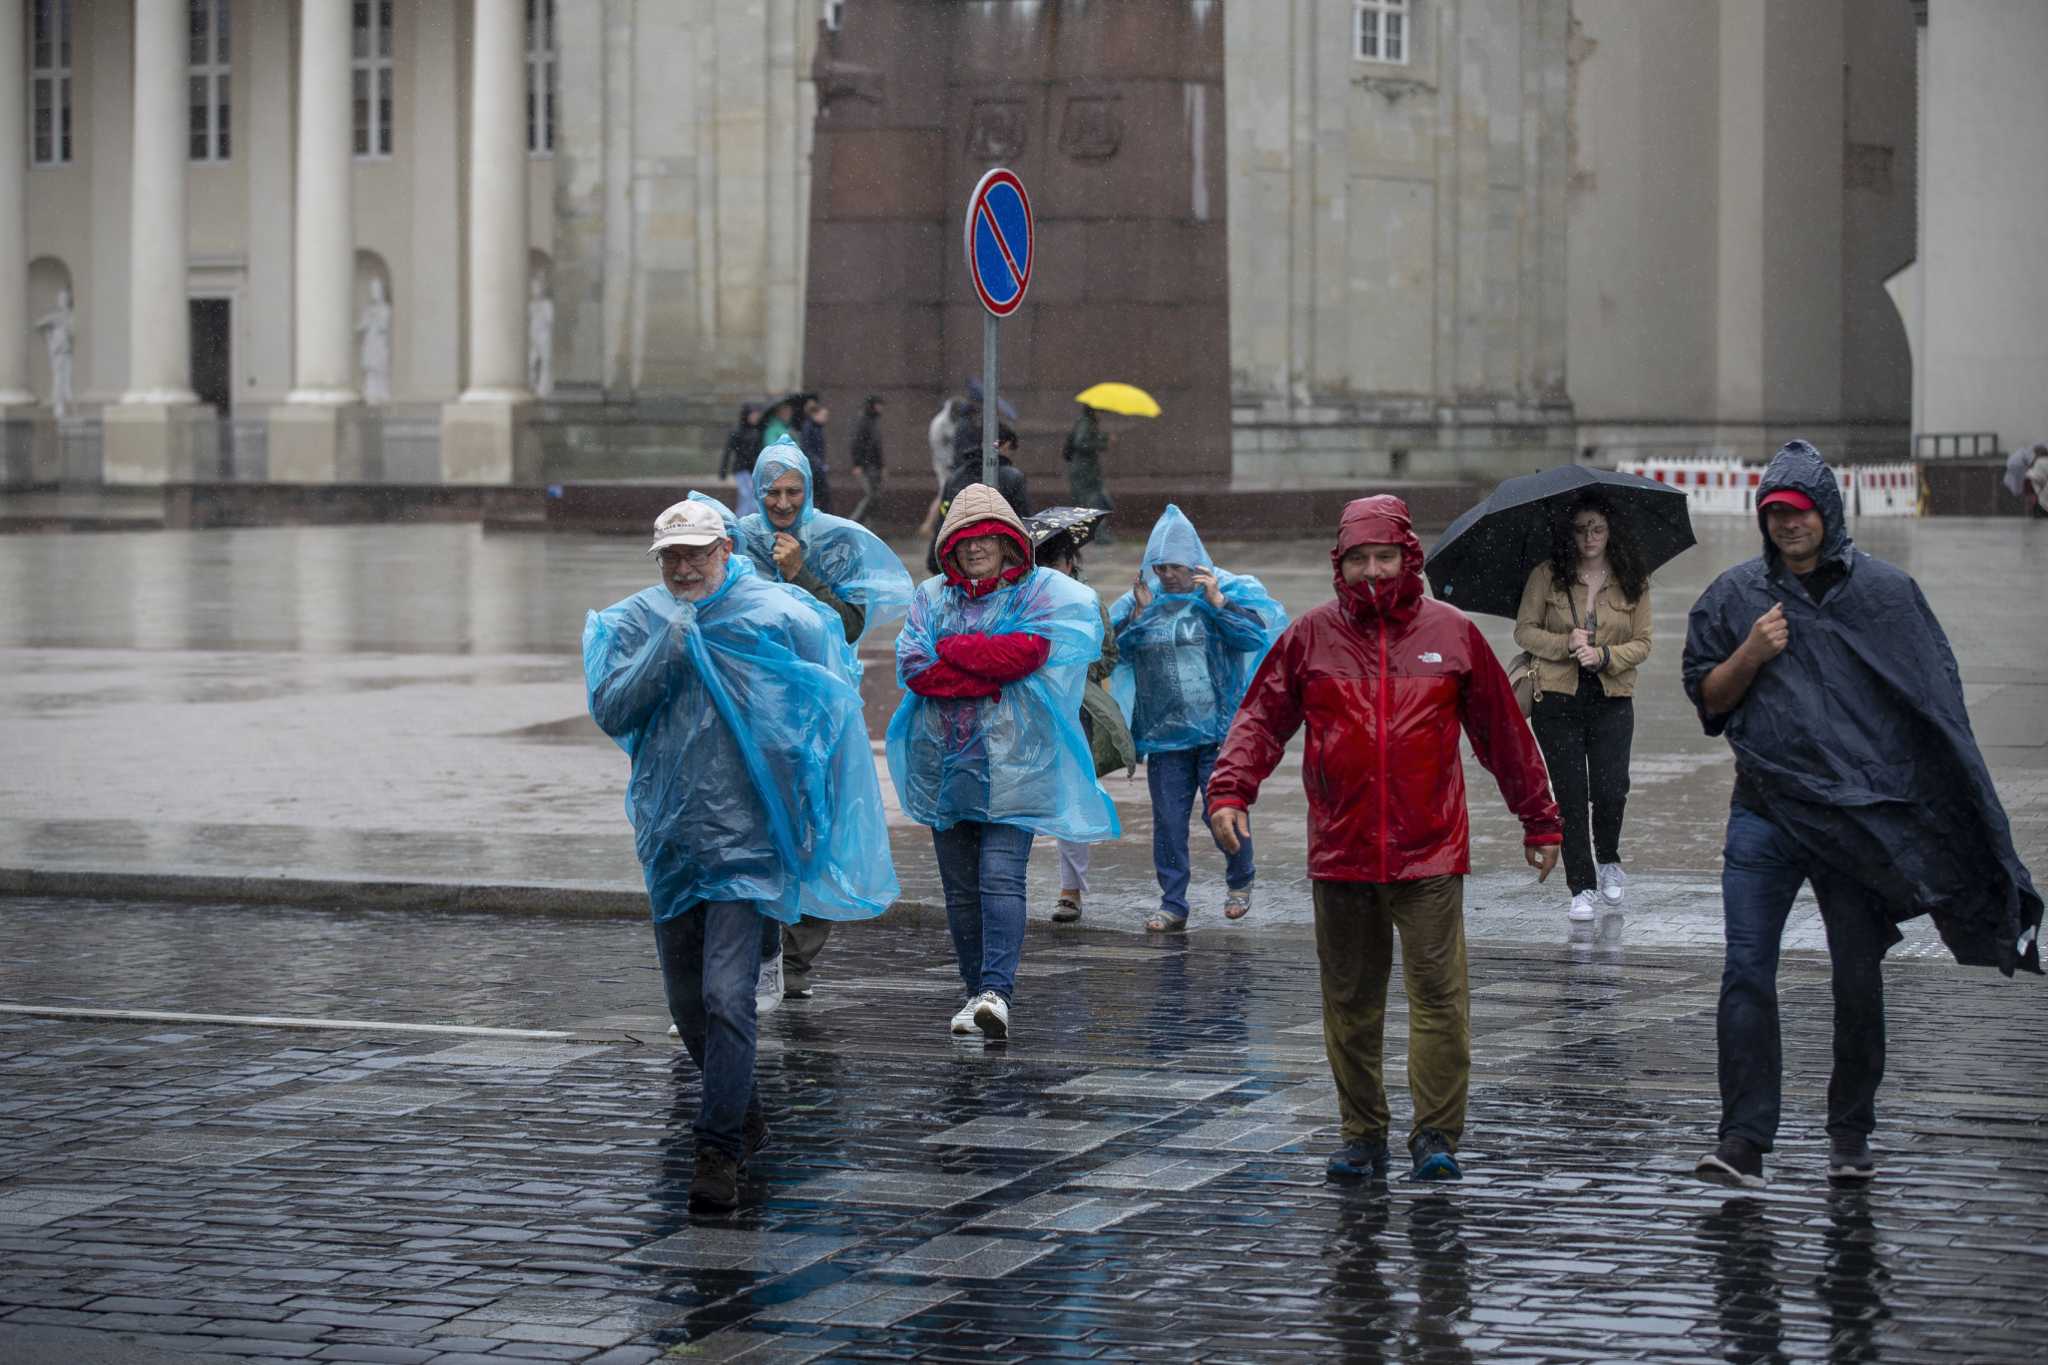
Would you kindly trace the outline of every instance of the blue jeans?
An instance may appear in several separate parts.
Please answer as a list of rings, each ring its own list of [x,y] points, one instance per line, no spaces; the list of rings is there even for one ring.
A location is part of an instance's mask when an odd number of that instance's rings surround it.
[[[1833,1067],[1827,1094],[1829,1136],[1868,1136],[1875,1127],[1874,1099],[1884,1071],[1885,1039],[1881,962],[1892,939],[1891,926],[1881,907],[1859,886],[1824,867],[1769,819],[1739,804],[1731,807],[1724,853],[1723,889],[1726,954],[1717,1018],[1722,1137],[1739,1136],[1771,1151],[1780,1119],[1781,1039],[1776,979],[1782,930],[1801,883],[1811,880],[1824,922],[1832,968],[1833,1010]]]
[[[961,976],[970,996],[991,990],[1006,1001],[1012,998],[1026,924],[1026,870],[1034,832],[1024,827],[996,823],[962,822],[932,835],[945,896],[948,924]]]
[[[703,1076],[703,1095],[694,1131],[700,1145],[715,1147],[738,1160],[744,1157],[743,1125],[748,1111],[758,1111],[754,1082],[756,1046],[755,984],[760,966],[763,916],[747,901],[699,902],[678,916],[655,924],[656,945],[668,1007],[684,1044]]]
[[[1204,826],[1210,816],[1207,789],[1220,746],[1210,745],[1194,749],[1151,753],[1145,760],[1153,811],[1153,853],[1157,878],[1162,891],[1161,909],[1169,915],[1184,919],[1189,913],[1186,893],[1189,882],[1189,823],[1197,790],[1201,793]],[[1254,879],[1254,843],[1247,832],[1236,854],[1226,854],[1226,884],[1232,890],[1249,886]]]

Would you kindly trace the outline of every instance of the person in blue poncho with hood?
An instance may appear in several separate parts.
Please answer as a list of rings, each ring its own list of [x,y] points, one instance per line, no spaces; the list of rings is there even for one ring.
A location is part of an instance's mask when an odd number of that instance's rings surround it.
[[[968,998],[949,1023],[955,1036],[979,1031],[988,1043],[1006,1042],[1026,920],[1026,864],[1035,834],[1088,843],[1118,836],[1116,809],[1100,784],[1080,719],[1088,664],[1099,656],[1102,638],[1100,608],[1092,590],[1056,570],[1036,566],[1024,523],[995,489],[972,483],[954,498],[939,531],[940,574],[920,584],[897,642],[898,679],[907,692],[888,729],[886,756],[903,812],[931,829],[956,960]]]
[[[1153,931],[1184,929],[1189,911],[1188,827],[1196,793],[1201,792],[1205,825],[1209,816],[1207,789],[1220,746],[1257,667],[1288,621],[1285,611],[1256,578],[1217,569],[1190,520],[1171,503],[1152,528],[1133,587],[1109,608],[1119,660],[1109,689],[1126,714],[1138,754],[1144,759],[1153,809],[1153,855],[1163,900],[1146,925]],[[1255,867],[1252,840],[1245,836],[1234,851],[1226,850],[1226,919],[1239,920],[1251,909]]]
[[[763,449],[754,464],[754,485],[761,509],[738,520],[737,547],[769,581],[785,581],[810,594],[838,615],[846,641],[856,646],[868,633],[901,617],[913,592],[912,578],[895,552],[859,523],[817,510],[813,500],[813,469],[807,456],[786,436]],[[828,922],[806,920],[779,930],[779,944],[769,947],[763,968],[763,998],[808,998],[813,990],[812,971],[831,930]]]
[[[668,1011],[703,1080],[691,1205],[711,1212],[735,1208],[739,1172],[768,1131],[755,1090],[755,989],[765,922],[869,918],[880,914],[898,895],[872,752],[862,717],[857,665],[835,615],[813,598],[758,574],[749,560],[732,552],[725,509],[699,494],[662,512],[649,553],[660,556],[661,582],[588,617],[582,642],[590,715],[632,758],[625,805],[646,879]]]
[[[1825,927],[1832,972],[1834,1064],[1827,1091],[1828,1177],[1836,1183],[1862,1183],[1876,1174],[1869,1142],[1885,1059],[1882,961],[1903,920],[1928,913],[1958,963],[2039,973],[2043,902],[2016,853],[2008,820],[1971,730],[1958,666],[1944,632],[1912,577],[1857,549],[1848,535],[1837,480],[1813,445],[1793,440],[1774,456],[1758,486],[1757,512],[1764,553],[1722,573],[1690,609],[1682,679],[1708,736],[1726,735],[1736,759],[1722,875],[1726,951],[1716,1019],[1721,1113],[1717,1146],[1696,1165],[1702,1179],[1737,1187],[1761,1187],[1780,1120],[1781,1054],[1777,968],[1782,929],[1802,884],[1811,882]]]

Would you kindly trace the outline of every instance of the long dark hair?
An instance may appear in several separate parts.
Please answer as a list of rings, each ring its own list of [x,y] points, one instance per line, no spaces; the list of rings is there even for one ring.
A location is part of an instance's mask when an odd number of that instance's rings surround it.
[[[1615,581],[1631,603],[1638,601],[1647,589],[1649,577],[1641,553],[1624,521],[1617,517],[1610,502],[1597,491],[1587,491],[1574,500],[1565,514],[1554,522],[1551,562],[1553,582],[1567,590],[1576,579],[1578,555],[1572,526],[1582,511],[1596,511],[1605,518],[1609,531],[1607,559]]]

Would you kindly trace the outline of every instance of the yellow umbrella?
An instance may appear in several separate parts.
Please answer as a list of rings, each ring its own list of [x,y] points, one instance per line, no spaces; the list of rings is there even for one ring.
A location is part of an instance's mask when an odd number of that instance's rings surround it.
[[[1104,382],[1089,388],[1077,395],[1075,401],[1085,406],[1124,416],[1155,418],[1161,415],[1160,405],[1145,391],[1132,385],[1114,382]]]

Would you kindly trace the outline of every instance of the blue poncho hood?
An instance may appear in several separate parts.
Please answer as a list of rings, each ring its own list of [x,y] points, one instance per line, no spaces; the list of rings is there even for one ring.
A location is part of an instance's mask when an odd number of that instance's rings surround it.
[[[794,587],[762,579],[747,560],[734,555],[720,588],[699,602],[686,602],[659,583],[586,618],[583,653],[590,714],[632,759],[626,802],[655,920],[668,920],[703,900],[746,900],[775,920],[867,918],[880,914],[898,895],[872,751],[864,724],[853,653],[828,608]]]
[[[898,678],[907,688],[887,733],[887,759],[902,809],[911,819],[940,830],[964,821],[1012,824],[1069,841],[1094,843],[1119,837],[1120,825],[1114,805],[1096,779],[1094,760],[1080,721],[1088,665],[1100,655],[1102,635],[1099,601],[1090,589],[1053,569],[1035,568],[1013,583],[975,599],[938,576],[919,585],[897,643]],[[985,699],[926,698],[908,689],[907,682],[938,660],[938,639],[960,633],[1039,635],[1051,644],[1047,662],[1026,678],[1003,685],[999,696]]]
[[[1169,504],[1151,530],[1140,565],[1151,600],[1140,612],[1133,592],[1125,592],[1110,608],[1111,627],[1116,633],[1118,661],[1108,685],[1127,719],[1140,756],[1220,744],[1260,662],[1287,624],[1287,613],[1255,577],[1218,570],[1192,524],[1176,505]],[[1164,562],[1212,572],[1227,608],[1219,612],[1201,591],[1170,593],[1162,589],[1156,567]]]
[[[874,635],[878,626],[900,619],[907,608],[915,585],[898,555],[864,526],[815,508],[811,462],[794,442],[786,436],[762,450],[753,468],[756,496],[765,502],[770,483],[792,470],[801,476],[805,494],[796,522],[786,531],[804,545],[804,565],[843,599],[861,608],[866,615],[862,640]],[[738,518],[736,547],[768,579],[779,582],[780,574],[772,555],[777,530],[763,510]]]
[[[1847,532],[1839,486],[1816,449],[1799,440],[1780,449],[1759,484],[1758,497],[1784,487],[1812,498],[1825,526],[1820,560],[1841,570],[1817,603],[1765,535],[1763,554],[1721,573],[1690,609],[1682,678],[1708,735],[1726,735],[1736,758],[1737,799],[1778,825],[1831,871],[1862,888],[1894,922],[1929,913],[1958,963],[2038,972],[2042,901],[2013,846],[2010,825],[1971,729],[1957,664],[1944,632],[1911,576],[1855,548]],[[1710,715],[1701,696],[1706,676],[1740,647],[1754,621],[1780,605],[1790,628],[1786,650],[1763,666],[1734,710]]]

